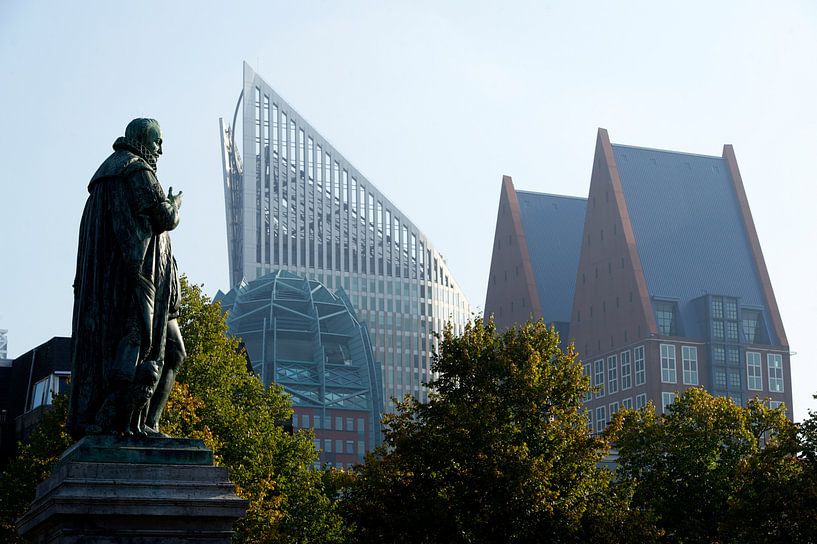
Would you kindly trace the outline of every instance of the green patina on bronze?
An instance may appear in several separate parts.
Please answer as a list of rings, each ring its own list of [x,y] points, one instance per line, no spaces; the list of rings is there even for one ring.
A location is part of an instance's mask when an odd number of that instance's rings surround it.
[[[179,309],[179,289],[177,266],[172,254],[169,232],[178,226],[182,194],[165,193],[156,176],[157,159],[162,155],[162,132],[156,119],[139,118],[129,122],[123,137],[117,138],[113,145],[114,151],[99,167],[88,185],[89,196],[84,209],[80,229],[75,280],[72,337],[72,382],[68,427],[74,437],[101,434],[133,436],[160,436],[159,419],[185,355],[184,346],[176,319]]]
[[[213,464],[213,452],[207,448],[201,440],[191,439],[140,437],[122,437],[110,435],[95,435],[82,438],[63,453],[57,465],[72,462],[119,463],[157,464],[170,465],[202,465],[209,466]]]

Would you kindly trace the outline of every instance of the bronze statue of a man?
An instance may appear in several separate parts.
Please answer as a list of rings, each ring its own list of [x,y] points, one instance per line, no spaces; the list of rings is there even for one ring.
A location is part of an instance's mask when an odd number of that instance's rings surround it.
[[[72,338],[72,383],[68,427],[75,439],[87,434],[159,435],[159,419],[185,355],[185,349],[177,322],[180,300],[177,266],[172,254],[169,234],[178,224],[182,193],[174,195],[171,187],[166,195],[156,177],[156,161],[162,153],[162,135],[158,122],[152,119],[135,119],[127,125],[124,136],[113,143],[114,152],[101,164],[88,185],[89,196],[81,220],[74,291]]]

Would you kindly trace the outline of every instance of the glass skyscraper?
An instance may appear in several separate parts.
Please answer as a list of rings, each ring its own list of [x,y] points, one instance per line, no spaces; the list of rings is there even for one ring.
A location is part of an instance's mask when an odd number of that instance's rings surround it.
[[[422,232],[401,211],[244,62],[243,88],[231,125],[220,120],[231,287],[253,280],[275,270],[285,270],[319,281],[331,289],[344,288],[361,320],[367,324],[376,361],[383,365],[384,398],[400,397],[408,393],[424,401],[427,395],[422,384],[428,381],[433,344],[432,331],[440,331],[448,320],[458,333],[472,311],[443,258]],[[240,114],[241,134],[236,132]]]

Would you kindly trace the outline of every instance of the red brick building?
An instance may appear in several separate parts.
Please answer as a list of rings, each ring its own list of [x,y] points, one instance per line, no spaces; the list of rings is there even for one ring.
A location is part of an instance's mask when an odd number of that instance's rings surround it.
[[[534,213],[539,218],[527,218],[523,203],[536,193],[515,192],[509,178],[504,177],[485,312],[494,315],[500,328],[534,317],[556,323],[562,333],[575,343],[587,373],[600,391],[586,400],[594,430],[601,430],[614,412],[623,406],[639,408],[651,400],[660,410],[673,401],[679,390],[701,385],[714,394],[728,396],[743,406],[753,397],[768,398],[773,407],[784,401],[791,418],[791,381],[788,344],[732,147],[725,145],[721,156],[707,156],[611,144],[606,130],[599,129],[588,196],[584,210],[542,207]],[[538,200],[555,201],[569,197],[537,195]],[[567,318],[563,309],[566,296],[572,301]],[[578,213],[583,219],[578,237],[576,223]],[[548,230],[535,227],[548,224]]]

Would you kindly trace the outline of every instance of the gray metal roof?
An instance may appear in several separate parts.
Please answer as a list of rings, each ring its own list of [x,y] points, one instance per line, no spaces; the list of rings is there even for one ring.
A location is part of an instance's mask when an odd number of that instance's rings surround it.
[[[586,210],[587,199],[582,198],[521,191],[516,191],[520,209],[521,218],[544,318],[549,322],[557,321],[570,322],[581,243]]]
[[[678,303],[685,336],[702,338],[706,335],[701,329],[691,300],[707,294],[739,297],[741,305],[762,307],[768,323],[768,312],[727,165],[723,158],[619,145],[613,145],[613,150],[650,297],[675,299]]]

